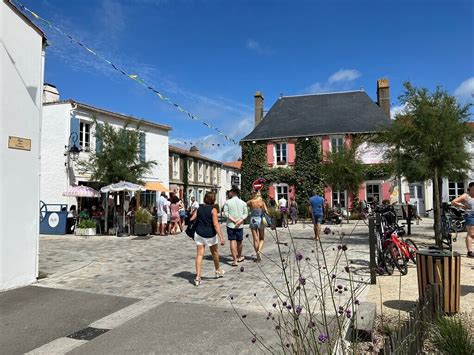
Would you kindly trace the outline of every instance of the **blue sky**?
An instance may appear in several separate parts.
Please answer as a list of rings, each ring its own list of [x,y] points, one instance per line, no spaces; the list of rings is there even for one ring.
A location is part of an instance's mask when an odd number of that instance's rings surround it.
[[[138,73],[174,101],[233,137],[240,139],[252,130],[253,122],[253,95],[257,89],[263,92],[267,111],[281,94],[288,95],[364,88],[374,100],[376,79],[384,76],[390,79],[392,105],[396,109],[403,81],[410,80],[414,85],[432,88],[439,84],[464,102],[473,102],[474,81],[474,6],[471,0],[422,1],[418,0],[376,1],[297,1],[151,0],[22,0],[26,6],[82,41],[101,54],[131,72]],[[50,45],[47,50],[45,81],[57,86],[63,99],[70,98],[104,108],[172,126],[171,139],[209,143],[224,143],[215,133],[165,103],[133,81],[122,76],[65,38],[40,24],[46,32]],[[199,147],[202,153],[218,159],[233,160],[240,156],[240,148],[232,147]]]

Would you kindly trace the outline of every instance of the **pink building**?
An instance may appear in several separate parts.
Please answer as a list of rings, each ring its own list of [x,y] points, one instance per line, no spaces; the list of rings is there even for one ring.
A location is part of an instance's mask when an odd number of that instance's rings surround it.
[[[297,159],[295,147],[296,140],[308,137],[319,137],[322,151],[323,162],[328,152],[338,151],[346,145],[350,145],[353,138],[359,134],[373,133],[390,124],[390,104],[388,79],[379,79],[377,83],[377,102],[372,101],[363,90],[280,97],[263,118],[263,96],[259,91],[255,95],[255,129],[241,141],[246,142],[265,141],[267,146],[267,163],[269,168],[281,167],[292,169]],[[363,182],[360,186],[357,197],[361,200],[374,201],[390,200],[392,181],[377,179]],[[332,206],[338,205],[343,208],[349,208],[354,198],[352,193],[345,191],[333,191],[331,187],[325,187],[325,199]],[[298,193],[297,188],[284,182],[280,182],[269,187],[269,195],[277,200],[284,196],[287,200]],[[359,159],[368,164],[380,164],[382,153],[379,149],[364,143],[359,150]]]

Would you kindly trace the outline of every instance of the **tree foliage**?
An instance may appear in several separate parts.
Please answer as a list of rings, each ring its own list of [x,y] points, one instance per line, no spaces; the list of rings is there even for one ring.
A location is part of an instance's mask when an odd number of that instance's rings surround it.
[[[409,182],[432,180],[434,189],[433,198],[435,217],[435,233],[438,245],[441,245],[440,228],[440,189],[439,182],[441,178],[458,177],[463,175],[469,167],[469,154],[465,146],[466,141],[472,140],[472,133],[466,124],[469,117],[469,105],[460,105],[455,98],[439,87],[432,93],[425,88],[417,88],[406,82],[404,86],[406,91],[399,98],[405,109],[397,115],[393,125],[385,132],[379,135],[376,140],[387,144],[386,158],[392,163],[397,174],[405,176]]]
[[[242,142],[242,147],[241,186],[241,191],[242,199],[246,201],[251,198],[252,188],[252,183],[259,178],[264,177],[267,169],[266,150],[266,142],[259,142],[254,143],[248,142]]]
[[[97,182],[101,185],[106,185],[124,180],[133,183],[143,183],[142,178],[147,173],[158,163],[155,161],[140,161],[140,134],[139,127],[131,128],[129,122],[125,123],[124,126],[118,129],[107,123],[103,124],[94,119],[94,125],[96,129],[95,136],[101,147],[94,152],[91,152],[87,160],[79,162],[79,172],[84,173],[91,174],[91,181]]]

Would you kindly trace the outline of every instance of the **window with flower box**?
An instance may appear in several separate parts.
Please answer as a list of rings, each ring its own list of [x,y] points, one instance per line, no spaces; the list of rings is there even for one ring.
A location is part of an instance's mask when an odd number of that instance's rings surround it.
[[[288,146],[287,148],[287,143],[276,143],[275,146],[275,157],[276,165],[287,165],[288,160],[287,156]]]

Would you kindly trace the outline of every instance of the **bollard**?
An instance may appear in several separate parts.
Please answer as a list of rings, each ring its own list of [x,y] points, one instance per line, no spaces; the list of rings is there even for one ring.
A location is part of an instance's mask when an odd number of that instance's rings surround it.
[[[370,262],[369,267],[370,265],[370,270],[371,284],[376,284],[376,270],[377,266],[376,261],[376,244],[375,225],[374,221],[375,222],[373,217],[369,217],[369,248]]]

